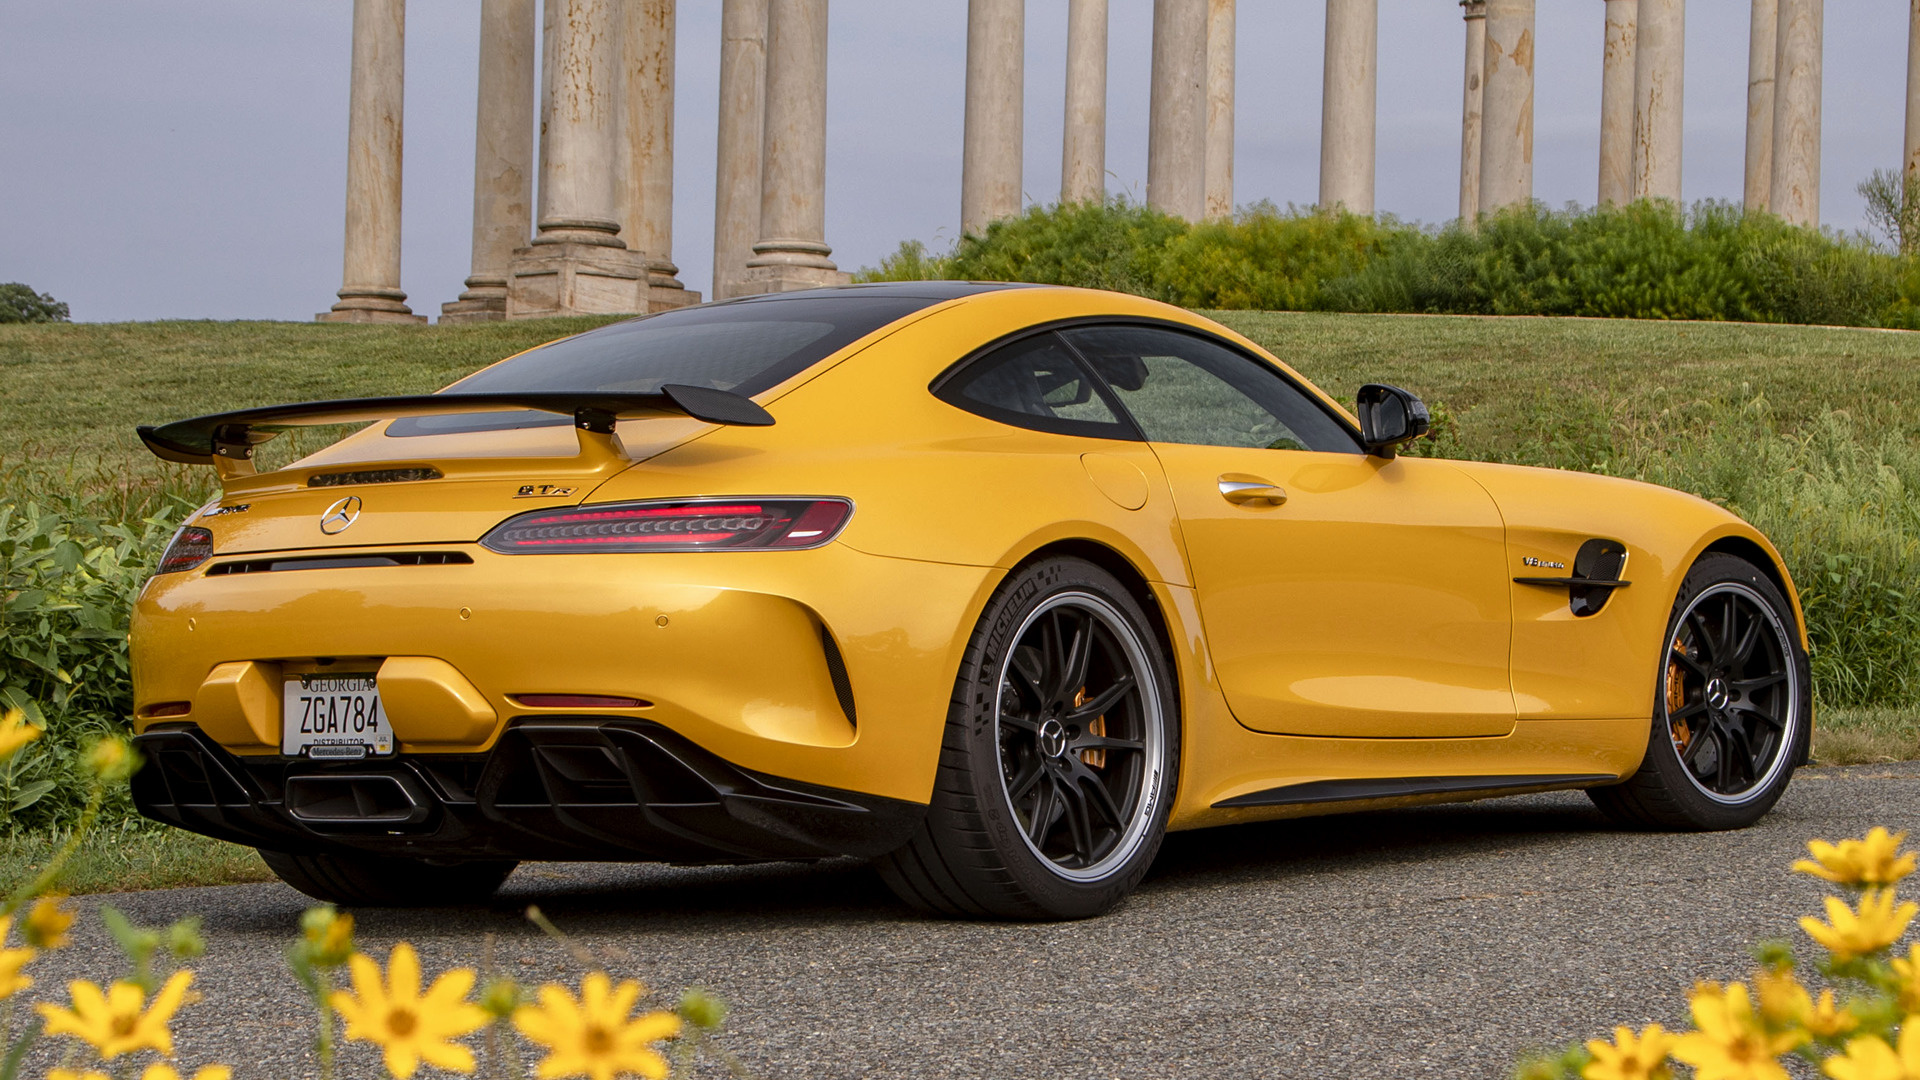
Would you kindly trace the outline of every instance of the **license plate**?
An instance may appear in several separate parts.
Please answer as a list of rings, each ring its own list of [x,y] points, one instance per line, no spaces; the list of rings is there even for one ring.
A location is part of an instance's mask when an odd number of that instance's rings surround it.
[[[394,753],[392,730],[382,706],[373,673],[329,675],[303,675],[284,682],[282,754],[323,759],[350,759]]]

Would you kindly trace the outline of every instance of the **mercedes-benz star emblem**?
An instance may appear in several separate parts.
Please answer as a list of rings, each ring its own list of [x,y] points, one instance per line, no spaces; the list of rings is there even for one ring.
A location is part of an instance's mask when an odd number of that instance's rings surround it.
[[[341,533],[354,524],[362,510],[362,500],[357,496],[348,496],[332,504],[323,514],[320,521],[320,530],[329,536]]]

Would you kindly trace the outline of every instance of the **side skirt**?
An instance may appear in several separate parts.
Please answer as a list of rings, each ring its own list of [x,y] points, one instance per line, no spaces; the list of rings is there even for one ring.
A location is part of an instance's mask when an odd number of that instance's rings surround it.
[[[1503,790],[1527,788],[1582,787],[1615,782],[1620,778],[1611,774],[1546,774],[1542,775],[1483,775],[1322,780],[1283,786],[1233,797],[1212,804],[1212,809],[1234,809],[1351,801],[1470,792],[1498,792]]]

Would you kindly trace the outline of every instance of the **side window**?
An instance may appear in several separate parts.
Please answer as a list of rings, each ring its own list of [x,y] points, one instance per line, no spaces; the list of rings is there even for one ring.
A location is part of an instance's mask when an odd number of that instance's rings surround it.
[[[1362,449],[1346,428],[1276,371],[1229,348],[1197,336],[1153,327],[1116,326],[1069,329],[1061,332],[1107,382],[1149,442],[1360,453]]]
[[[1080,363],[1053,333],[1046,333],[1018,340],[981,357],[936,391],[939,397],[956,406],[997,421],[1039,430],[1107,438],[1137,439],[1136,434],[1115,413]]]

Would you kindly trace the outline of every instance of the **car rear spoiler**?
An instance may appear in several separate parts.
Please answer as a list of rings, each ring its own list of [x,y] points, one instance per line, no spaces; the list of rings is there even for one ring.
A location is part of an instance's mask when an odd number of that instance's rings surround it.
[[[359,423],[418,416],[532,410],[571,416],[584,441],[590,436],[610,437],[618,419],[685,416],[715,424],[738,426],[769,426],[775,419],[748,397],[720,389],[671,384],[654,393],[558,392],[493,393],[451,393],[348,399],[290,404],[207,415],[158,426],[140,425],[136,433],[151,452],[166,461],[217,466],[224,475],[250,472],[253,449],[288,427]]]

